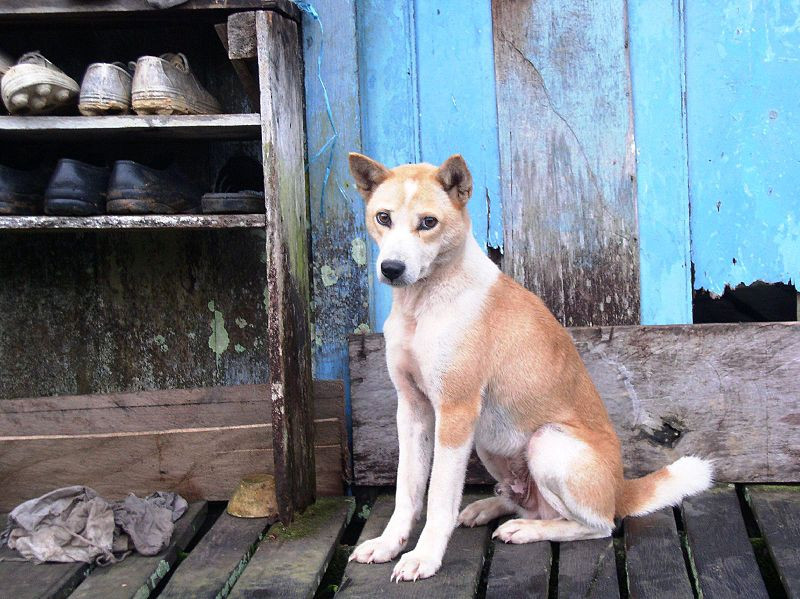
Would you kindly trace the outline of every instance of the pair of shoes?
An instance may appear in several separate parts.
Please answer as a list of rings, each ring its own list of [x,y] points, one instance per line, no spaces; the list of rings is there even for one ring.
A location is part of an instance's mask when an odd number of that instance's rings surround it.
[[[0,93],[4,105],[12,115],[41,115],[51,113],[74,102],[80,89],[77,82],[68,76],[39,52],[29,52],[20,57],[14,65],[9,67],[0,81]]]
[[[165,169],[152,168],[136,162],[125,160],[116,161],[111,168],[66,158],[59,160],[48,181],[48,174],[44,167],[25,170],[0,165],[0,215],[28,215],[44,213],[59,216],[86,216],[107,213],[116,214],[158,214],[199,213],[202,188],[173,166]]]
[[[139,115],[214,114],[222,111],[216,99],[202,87],[191,70],[185,55],[168,53],[161,56],[142,56],[137,61],[129,63],[127,68],[121,63],[94,63],[88,67],[81,84],[79,106],[80,113],[87,116],[107,114],[126,114],[132,109]]]

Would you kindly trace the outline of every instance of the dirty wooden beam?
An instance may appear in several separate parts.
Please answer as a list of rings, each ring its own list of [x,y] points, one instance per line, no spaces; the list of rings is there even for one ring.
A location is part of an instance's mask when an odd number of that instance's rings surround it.
[[[235,52],[231,53],[231,39],[235,38],[238,50],[238,44],[243,43],[245,37],[252,36],[251,44],[255,45],[254,13],[237,13],[229,16],[228,24],[223,23],[215,25],[215,30],[228,55],[230,61],[249,99],[253,106],[260,106],[260,92],[257,79],[251,70],[251,64]],[[231,20],[241,14],[246,15],[252,15],[252,28],[244,32],[232,29]],[[256,58],[254,54],[245,58]]]
[[[267,239],[268,332],[270,340],[268,355],[272,408],[273,439],[277,496],[282,520],[289,521],[295,510],[301,510],[314,501],[314,472],[313,427],[311,412],[311,341],[309,321],[310,284],[309,249],[309,217],[305,184],[304,147],[303,64],[298,27],[295,22],[273,13],[257,12],[256,26],[262,126],[262,150],[266,189],[275,191],[266,195]]]
[[[800,362],[793,358],[800,352],[800,323],[745,323],[731,324],[648,327],[635,326],[569,329],[622,441],[623,459],[628,477],[642,475],[666,465],[684,455],[695,454],[715,459],[717,480],[749,482],[796,482],[800,476],[800,464],[796,450],[800,440],[796,424],[800,415],[800,396],[795,392],[800,375]],[[378,335],[352,336],[350,343],[355,483],[365,485],[394,485],[397,457],[395,422],[396,394],[386,371],[383,337]],[[473,468],[471,482],[493,482],[489,476]]]
[[[503,270],[540,295],[547,305],[565,325],[638,324],[640,307],[633,126],[626,40],[626,3],[622,0],[599,3],[586,0],[570,3],[568,11],[561,0],[492,1],[504,233]]]

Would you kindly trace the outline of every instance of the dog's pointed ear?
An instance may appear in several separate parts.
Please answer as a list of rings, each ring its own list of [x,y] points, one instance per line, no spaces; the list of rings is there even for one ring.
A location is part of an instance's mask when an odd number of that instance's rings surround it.
[[[439,168],[436,174],[436,178],[454,202],[461,206],[465,206],[472,193],[473,185],[471,174],[462,156],[457,154],[448,158]]]
[[[349,153],[349,164],[350,170],[356,182],[357,187],[364,199],[368,201],[375,189],[390,176],[389,170],[383,165],[362,154],[356,153]]]

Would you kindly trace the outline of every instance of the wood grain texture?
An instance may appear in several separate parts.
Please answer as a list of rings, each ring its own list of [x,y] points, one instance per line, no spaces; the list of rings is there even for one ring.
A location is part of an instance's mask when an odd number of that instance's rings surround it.
[[[208,511],[206,502],[196,502],[191,504],[186,512],[175,524],[173,535],[167,548],[156,556],[145,556],[135,553],[127,557],[122,563],[114,564],[113,567],[95,568],[70,596],[71,599],[146,599],[177,561],[180,551],[184,550],[196,535],[205,520]]]
[[[0,117],[0,141],[7,143],[18,141],[76,142],[81,141],[121,139],[142,141],[147,140],[153,141],[177,139],[182,140],[254,140],[260,137],[260,118],[258,114],[227,114],[223,115],[191,115],[157,116],[121,115],[111,116],[43,116],[39,117],[7,116]]]
[[[91,570],[93,566],[83,563],[61,563],[35,564],[26,561],[15,551],[9,549],[6,543],[1,543],[0,548],[0,587],[4,596],[22,599],[61,599],[68,596],[73,589],[78,585]],[[8,514],[0,514],[0,528],[5,529]]]
[[[460,528],[455,529],[446,550],[440,570],[434,577],[418,581],[412,584],[390,582],[389,578],[397,560],[381,564],[363,564],[355,562],[348,563],[336,597],[344,599],[371,599],[378,596],[384,599],[420,599],[434,597],[446,597],[450,599],[472,599],[475,595],[484,559],[484,555],[489,539],[488,527]],[[394,507],[393,498],[381,495],[376,501],[359,538],[359,543],[380,535],[388,522]],[[413,549],[424,524],[424,516],[412,532],[406,550]],[[464,495],[462,507],[482,497],[475,495]]]
[[[237,75],[248,98],[253,106],[260,106],[260,90],[255,72],[257,64],[255,60],[249,60],[239,57],[236,53],[250,53],[250,48],[255,46],[255,13],[234,13],[228,17],[228,23],[219,23],[214,26],[215,30],[227,53],[233,68]],[[241,15],[247,15],[243,24],[238,17]],[[231,52],[231,40],[234,44],[234,52]],[[256,57],[254,49],[251,58],[252,59]]]
[[[597,3],[586,0],[565,4],[558,0],[542,2],[493,0],[492,4],[504,234],[503,270],[540,295],[557,317],[568,326],[639,323],[639,275],[632,110],[626,40],[626,5],[624,1]]]
[[[219,229],[264,228],[266,216],[257,214],[241,215],[106,215],[82,217],[34,216],[0,216],[0,229],[9,229],[32,230],[43,229],[66,230],[109,230],[132,229]]]
[[[240,575],[255,550],[257,544],[272,521],[265,518],[237,518],[223,512],[211,528],[178,567],[159,597],[169,599],[213,599],[226,596]]]
[[[303,29],[304,42],[307,138],[309,159],[308,174],[311,221],[314,316],[314,344],[313,348],[315,377],[345,379],[347,370],[347,335],[370,326],[369,272],[366,266],[369,242],[365,229],[363,200],[354,185],[349,172],[348,152],[361,150],[361,99],[359,89],[358,52],[356,38],[356,2],[349,0],[315,0],[313,4],[319,15],[322,26],[306,14]],[[328,117],[328,101],[334,125]],[[322,81],[328,93],[326,100]]]
[[[520,599],[532,597],[547,597],[552,564],[552,550],[550,542],[539,542],[520,545],[510,544],[495,540],[493,553],[489,570],[485,599]]]
[[[337,546],[345,527],[352,516],[355,506],[353,498],[320,498],[287,527],[279,525],[270,530],[250,560],[244,572],[230,593],[231,599],[251,599],[272,597],[283,599],[312,599]]]
[[[576,597],[606,599],[611,599],[619,596],[619,588],[617,576],[613,539],[609,538],[560,543],[558,569],[558,593],[560,597]]]
[[[692,322],[692,306],[687,139],[685,113],[685,90],[684,3],[680,0],[656,3],[645,0],[628,0],[628,26],[636,149],[637,191],[637,212],[639,225],[641,290],[641,324],[687,324]]]
[[[227,23],[227,42],[226,49],[230,60],[253,59],[257,58],[257,47],[255,23],[255,12],[242,12],[229,15]]]
[[[696,573],[699,590],[706,599],[726,599],[730,597],[767,598],[767,594],[747,532],[735,490],[732,485],[724,485],[700,495],[684,500],[682,510],[689,546],[690,554]]]
[[[800,547],[797,542],[800,537],[800,487],[770,487],[748,486],[746,490],[746,496],[756,518],[761,534],[764,538],[787,596],[792,599],[800,598]]]
[[[301,510],[314,501],[314,460],[311,406],[311,336],[309,322],[310,285],[309,246],[309,217],[305,183],[304,148],[303,62],[297,23],[273,13],[257,12],[256,19],[259,79],[261,90],[262,144],[265,188],[274,192],[266,195],[267,239],[267,292],[269,382],[271,390],[273,437],[277,497],[282,520],[289,522],[295,509]]]
[[[624,534],[626,569],[630,599],[657,599],[663,597],[691,599],[693,594],[682,552],[681,545],[672,508],[668,508],[643,517],[627,518],[624,522]]]
[[[0,401],[0,509],[9,509],[24,500],[63,485],[86,484],[107,497],[122,497],[130,491],[145,495],[157,490],[174,490],[191,499],[227,500],[242,477],[255,472],[273,473],[272,428],[265,384],[226,388],[160,391],[90,396],[31,398]],[[344,430],[343,385],[339,382],[317,381],[315,387],[314,449],[316,456],[317,492],[321,495],[341,495],[344,481],[349,480],[347,440]]]
[[[795,323],[751,323],[689,326],[576,328],[569,330],[606,406],[622,444],[627,477],[639,476],[665,466],[684,455],[695,454],[715,459],[717,480],[750,482],[767,481],[797,482],[800,472],[797,425],[800,418],[800,399],[794,391],[800,372],[800,363],[793,358],[800,349],[800,325]],[[393,484],[397,462],[397,448],[395,416],[396,396],[385,366],[383,339],[375,334],[350,338],[355,483],[377,485]],[[473,481],[494,482],[487,476],[474,471]]]

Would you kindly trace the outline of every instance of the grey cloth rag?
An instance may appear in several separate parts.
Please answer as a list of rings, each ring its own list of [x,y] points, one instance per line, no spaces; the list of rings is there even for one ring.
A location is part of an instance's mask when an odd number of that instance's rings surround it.
[[[174,522],[183,515],[188,507],[187,502],[177,494],[160,492],[141,499],[132,494],[122,501],[110,502],[101,497],[93,489],[83,486],[72,486],[58,489],[18,505],[8,516],[7,526],[0,539],[7,540],[9,548],[17,550],[24,558],[37,562],[95,562],[102,564],[119,561],[129,552],[131,542],[136,551],[144,555],[155,555],[168,544],[174,529]],[[122,552],[121,558],[113,555]]]

